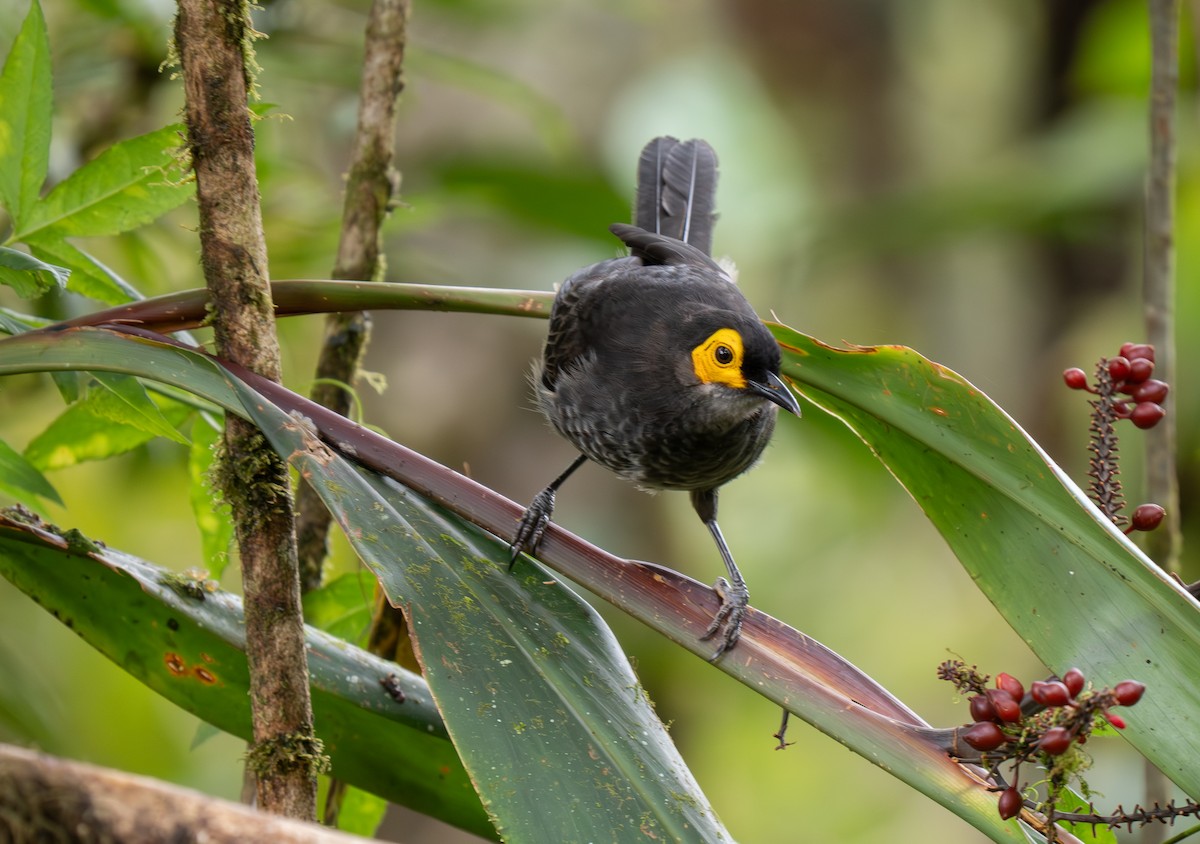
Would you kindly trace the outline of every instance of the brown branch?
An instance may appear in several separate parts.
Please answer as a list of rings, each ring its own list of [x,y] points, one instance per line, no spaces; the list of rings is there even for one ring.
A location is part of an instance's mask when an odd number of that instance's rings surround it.
[[[70,841],[91,844],[116,841],[161,844],[182,841],[204,841],[213,844],[238,844],[249,841],[268,841],[280,844],[352,844],[363,839],[292,820],[259,813],[244,806],[148,778],[62,759],[0,744],[0,842]]]
[[[399,174],[392,168],[396,103],[403,86],[403,66],[410,0],[374,0],[366,31],[358,121],[344,201],[341,235],[333,276],[339,279],[380,281],[384,274],[381,229],[399,187]],[[352,385],[370,335],[370,318],[364,311],[328,315],[324,341],[316,367],[317,382],[311,392],[312,400],[345,416],[351,399],[342,385]],[[305,485],[297,493],[297,535],[302,591],[320,586],[331,518],[317,495]]]
[[[174,35],[184,81],[188,146],[196,178],[202,264],[210,296],[216,344],[222,355],[275,382],[280,376],[279,352],[268,282],[267,261],[254,159],[254,137],[247,100],[251,83],[247,54],[253,34],[244,0],[180,0]],[[290,490],[286,467],[251,423],[227,414],[221,484],[232,511],[242,564],[254,743],[249,763],[257,777],[258,804],[267,811],[303,819],[315,818],[316,773],[323,761],[314,734],[303,631]]]
[[[1156,377],[1173,385],[1177,383],[1174,314],[1175,284],[1175,257],[1174,246],[1176,159],[1175,115],[1178,81],[1180,0],[1149,0],[1150,31],[1152,58],[1149,115],[1149,168],[1145,192],[1143,305],[1148,344],[1154,345]],[[1160,424],[1146,432],[1146,497],[1165,508],[1164,520],[1157,529],[1146,534],[1146,553],[1168,572],[1179,572],[1181,540],[1177,461],[1176,404],[1172,391],[1163,405],[1167,411]],[[1144,763],[1146,803],[1151,803],[1170,793],[1167,779],[1153,764]],[[1163,837],[1160,829],[1146,830],[1145,840],[1148,844]]]
[[[1178,80],[1180,0],[1150,0],[1152,49],[1153,53],[1149,114],[1150,163],[1146,186],[1143,302],[1148,344],[1155,346],[1155,377],[1172,385],[1176,383],[1176,356],[1174,314],[1175,290],[1175,254],[1174,245],[1176,162],[1176,95]],[[1167,510],[1163,524],[1147,535],[1147,553],[1167,571],[1179,571],[1180,534],[1175,407],[1174,395],[1168,395],[1165,405],[1168,412],[1160,424],[1147,433],[1147,496]]]

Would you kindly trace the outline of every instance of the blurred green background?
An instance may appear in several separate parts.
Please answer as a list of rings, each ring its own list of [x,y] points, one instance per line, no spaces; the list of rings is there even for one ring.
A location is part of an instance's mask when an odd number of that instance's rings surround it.
[[[735,260],[743,287],[759,311],[832,343],[905,344],[964,375],[1002,406],[1078,480],[1086,466],[1087,403],[1061,385],[1060,370],[1112,355],[1123,340],[1141,340],[1141,233],[1149,48],[1143,0],[907,0],[745,0],[738,2],[531,0],[415,0],[397,134],[402,204],[387,224],[388,281],[550,289],[579,266],[618,254],[607,224],[628,218],[637,150],[657,133],[709,139],[722,159],[716,251]],[[846,429],[810,406],[802,420],[785,419],[760,468],[723,489],[721,524],[748,580],[754,604],[843,653],[936,725],[966,722],[966,707],[933,672],[949,656],[1032,680],[1044,670],[978,593],[914,503]],[[687,760],[734,837],[745,842],[983,840],[965,824],[801,723],[793,724],[787,752],[773,750],[778,713],[771,703],[602,605]],[[383,396],[361,383],[368,424],[526,503],[573,454],[534,411],[526,378],[545,329],[542,321],[461,315],[378,313],[366,368],[387,376]],[[368,3],[274,0],[256,12],[261,99],[275,108],[258,126],[258,163],[273,278],[326,278],[334,259]],[[13,588],[0,581],[0,738],[233,796],[239,792],[241,742],[202,730],[197,720],[142,689]],[[52,0],[46,7],[55,71],[54,179],[113,142],[178,119],[182,88],[161,70],[174,6],[164,0]],[[73,467],[52,475],[68,506],[49,515],[111,545],[179,570],[203,564],[187,500],[186,449],[159,441],[119,460]],[[557,521],[617,554],[660,562],[711,583],[722,565],[684,495],[648,496],[588,466],[560,494]],[[1196,531],[1198,360],[1200,184],[1197,172],[1193,37],[1185,8],[1180,126],[1177,405],[1185,534]],[[83,244],[149,295],[201,285],[193,205],[130,237]],[[9,378],[0,390],[0,436],[19,450],[62,409],[46,378]],[[1111,803],[1141,800],[1141,759],[1112,739],[1096,741],[1093,785]],[[306,392],[322,330],[318,317],[281,323],[288,386]],[[399,815],[388,822],[395,840],[454,842],[457,834]],[[1132,505],[1142,501],[1138,434],[1124,437],[1126,493]],[[10,44],[27,8],[25,0],[0,0],[0,45]],[[34,305],[45,315],[62,316],[93,305],[63,298]],[[1199,576],[1193,545],[1185,543],[1185,575]],[[339,541],[337,570],[356,566]],[[1,293],[0,304],[30,308]]]

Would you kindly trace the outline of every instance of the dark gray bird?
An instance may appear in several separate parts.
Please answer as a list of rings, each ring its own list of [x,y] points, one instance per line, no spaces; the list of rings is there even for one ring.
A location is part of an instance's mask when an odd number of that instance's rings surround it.
[[[609,229],[630,248],[631,256],[604,261],[578,271],[563,283],[553,303],[543,360],[534,377],[538,404],[555,429],[583,453],[533,501],[523,518],[513,545],[513,560],[522,550],[534,552],[550,520],[558,487],[584,462],[590,459],[643,488],[689,491],[694,509],[713,535],[729,575],[714,584],[723,604],[702,638],[708,640],[724,630],[713,661],[736,643],[748,602],[748,589],[716,522],[718,488],[755,464],[773,433],[779,406],[799,416],[799,405],[779,376],[781,360],[779,347],[727,272],[710,257],[717,172],[716,152],[704,141],[659,137],[647,144],[639,159],[635,225],[615,224]]]

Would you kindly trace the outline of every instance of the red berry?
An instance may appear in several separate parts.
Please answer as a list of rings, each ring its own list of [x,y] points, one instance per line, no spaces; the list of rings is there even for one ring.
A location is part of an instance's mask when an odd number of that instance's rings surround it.
[[[961,734],[962,740],[975,749],[984,752],[994,751],[1007,741],[1007,738],[996,723],[987,721],[985,722],[978,722],[965,729]]]
[[[1137,681],[1130,680],[1126,680],[1118,683],[1114,688],[1114,695],[1118,703],[1123,706],[1131,706],[1136,704],[1141,698],[1145,690],[1145,685]],[[1109,719],[1111,723],[1111,717]]]
[[[1021,682],[1010,674],[1001,672],[996,678],[996,684],[997,688],[1007,691],[1018,703],[1024,695],[1024,688]]]
[[[1126,343],[1121,346],[1120,355],[1124,357],[1131,362],[1137,359],[1145,359],[1153,362],[1155,359],[1155,351],[1153,346],[1148,344]]]
[[[971,715],[974,721],[979,722],[991,721],[997,717],[995,709],[990,700],[986,695],[977,695],[970,698],[969,705]]]
[[[1165,410],[1158,404],[1151,402],[1139,402],[1130,413],[1129,417],[1135,426],[1141,429],[1148,429],[1154,427],[1165,415]]]
[[[1165,515],[1165,509],[1159,505],[1151,503],[1147,503],[1138,506],[1133,513],[1131,520],[1131,529],[1139,531],[1150,531],[1156,529],[1162,521]]]
[[[1127,725],[1123,718],[1117,715],[1111,713],[1105,712],[1105,717],[1112,726],[1117,729],[1124,729]]]
[[[1038,743],[1038,749],[1050,755],[1058,755],[1064,752],[1069,748],[1072,741],[1072,737],[1067,727],[1055,726],[1046,730]]]
[[[1085,685],[1085,676],[1079,669],[1074,667],[1067,670],[1063,675],[1061,679],[1064,684],[1067,688],[1069,693],[1072,698],[1076,697],[1083,689]]]
[[[1109,373],[1113,381],[1118,382],[1126,380],[1130,374],[1130,361],[1122,356],[1118,356],[1108,360],[1107,367]]]
[[[1088,385],[1087,375],[1081,368],[1069,368],[1064,371],[1063,375],[1064,381],[1067,387],[1078,390],[1087,389]]]
[[[1126,380],[1135,383],[1140,383],[1145,381],[1150,378],[1154,370],[1154,362],[1143,358],[1139,358],[1129,362],[1129,371]]]
[[[1062,681],[1051,681],[1036,681],[1032,684],[1030,692],[1032,698],[1038,703],[1048,707],[1059,707],[1070,703],[1071,695],[1067,687]]]
[[[998,813],[1002,820],[1007,820],[1017,816],[1023,807],[1023,799],[1019,791],[1014,787],[1010,787],[1002,792],[998,801]]]
[[[1020,705],[1009,692],[1002,689],[989,689],[986,693],[995,710],[997,716],[1002,722],[1015,723],[1021,719]]]
[[[1161,404],[1166,398],[1169,392],[1169,385],[1165,382],[1155,379],[1149,379],[1137,385],[1130,393],[1135,402],[1151,402]]]

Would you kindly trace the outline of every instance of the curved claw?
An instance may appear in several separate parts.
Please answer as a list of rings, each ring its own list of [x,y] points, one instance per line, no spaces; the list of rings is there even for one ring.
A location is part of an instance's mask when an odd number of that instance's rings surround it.
[[[555,490],[548,487],[537,495],[523,514],[510,549],[511,553],[509,566],[510,570],[522,552],[535,553],[550,522],[555,502]]]
[[[740,636],[741,625],[748,608],[749,594],[744,583],[731,584],[723,576],[714,583],[714,588],[723,603],[703,635],[700,637],[703,642],[714,637],[724,628],[723,636],[716,651],[707,661],[714,662],[737,643]]]

